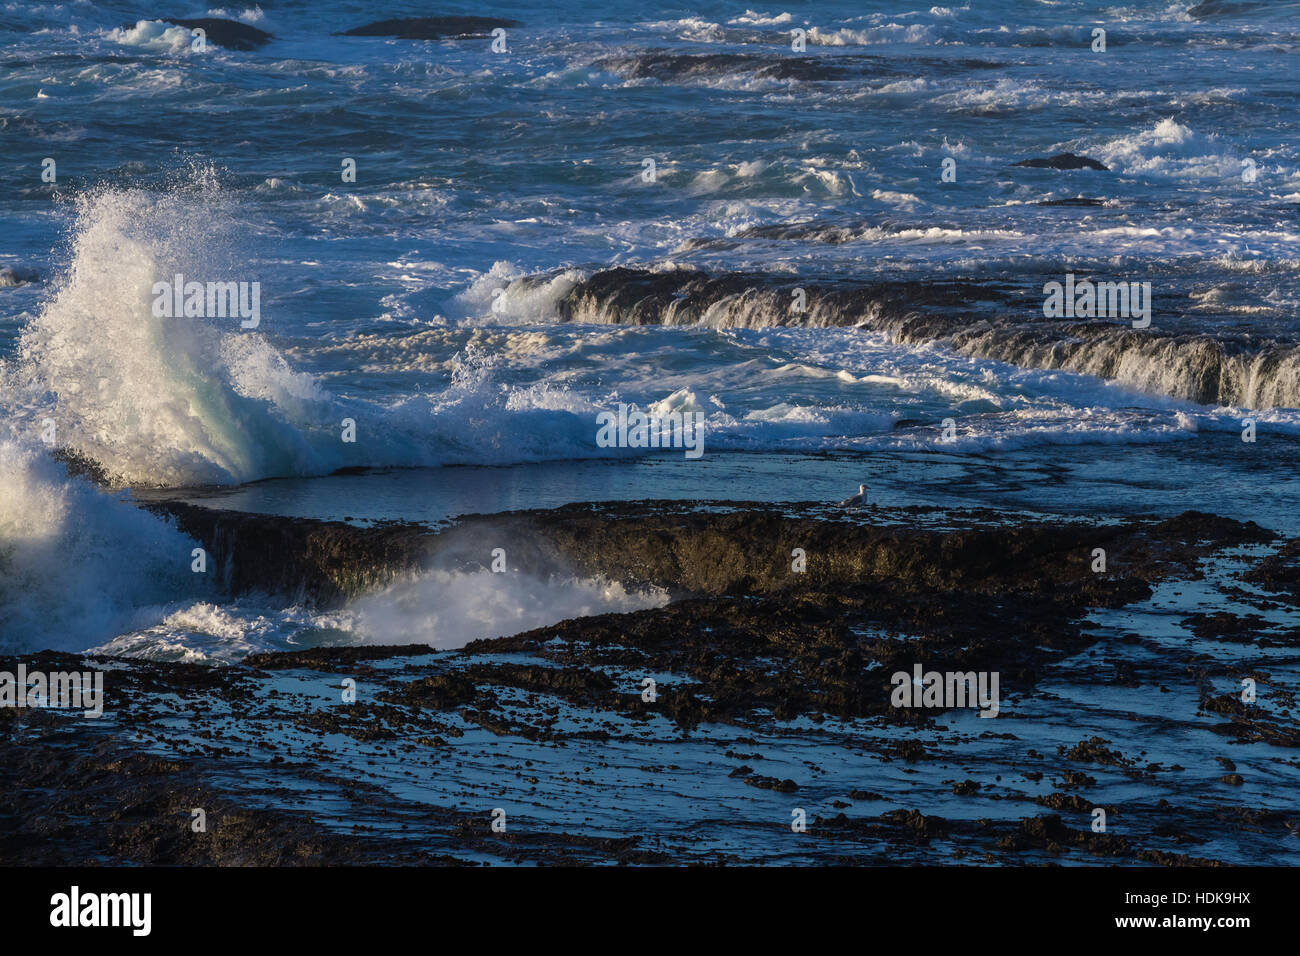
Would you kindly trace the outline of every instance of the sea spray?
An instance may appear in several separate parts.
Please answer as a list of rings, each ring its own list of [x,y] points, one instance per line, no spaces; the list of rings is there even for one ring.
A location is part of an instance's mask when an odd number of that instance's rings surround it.
[[[67,244],[69,261],[38,312],[20,333],[16,360],[0,364],[0,382],[7,387],[7,418],[17,434],[36,435],[54,429],[49,444],[71,450],[114,484],[162,487],[233,484],[273,477],[322,475],[347,466],[433,466],[455,463],[510,463],[596,455],[597,449],[584,421],[591,413],[590,403],[548,387],[513,388],[494,380],[491,361],[471,350],[451,360],[452,380],[442,391],[399,394],[380,401],[332,395],[314,375],[296,369],[262,331],[231,320],[230,298],[214,293],[209,311],[209,285],[234,286],[235,314],[258,317],[266,289],[248,286],[247,308],[239,308],[243,238],[237,204],[226,196],[211,173],[200,173],[163,193],[131,188],[95,188],[75,201],[75,221]],[[179,275],[182,294],[195,276],[203,276],[202,297],[182,295],[180,316],[175,311],[177,289],[169,286],[171,309],[155,308],[158,283],[174,283]]]
[[[512,572],[433,570],[406,576],[382,590],[355,600],[347,610],[352,619],[350,630],[369,644],[424,642],[443,650],[461,647],[475,639],[512,635],[569,619],[605,613],[622,613],[667,605],[668,595],[663,590],[630,591],[620,583],[599,578],[584,578]]]
[[[195,543],[160,519],[111,494],[99,490],[82,478],[72,478],[41,446],[0,439],[0,580],[0,648],[10,652],[50,648],[78,651],[164,613],[161,605],[178,598],[204,593],[208,583],[189,572],[189,555]]]
[[[161,194],[138,189],[97,189],[77,199],[70,263],[36,317],[22,330],[16,367],[5,369],[5,379],[24,400],[11,412],[18,419],[55,420],[61,441],[101,465],[106,473],[125,484],[184,485],[238,482],[279,474],[319,473],[346,463],[339,445],[327,438],[338,413],[330,396],[306,375],[291,370],[265,338],[219,319],[159,317],[151,307],[151,290],[161,277],[179,274],[232,275],[231,226],[219,188],[204,179]]]

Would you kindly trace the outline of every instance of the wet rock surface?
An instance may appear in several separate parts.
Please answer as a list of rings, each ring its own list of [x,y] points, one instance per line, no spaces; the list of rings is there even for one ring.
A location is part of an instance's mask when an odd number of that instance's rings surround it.
[[[723,76],[750,75],[759,79],[806,82],[827,82],[856,81],[879,77],[913,77],[919,68],[951,72],[1005,68],[1005,63],[972,58],[948,59],[929,57],[899,58],[858,53],[851,56],[824,55],[810,56],[786,56],[776,59],[766,55],[747,53],[680,53],[670,50],[650,50],[597,58],[591,65],[596,69],[635,79],[650,79],[666,83],[686,82]]]
[[[1037,205],[1053,207],[1098,207],[1104,205],[1105,200],[1100,198],[1093,198],[1080,196],[1038,201]]]
[[[1239,16],[1267,6],[1263,0],[1205,0],[1190,8],[1186,13],[1190,16],[1200,19],[1206,19],[1218,17]]]
[[[240,22],[219,18],[183,18],[161,17],[161,21],[192,30],[200,29],[204,31],[206,41],[230,49],[245,51],[256,50],[274,38],[270,33]]]
[[[1036,157],[1023,160],[1011,165],[1018,167],[1045,168],[1059,170],[1070,170],[1085,169],[1103,171],[1108,171],[1109,167],[1097,160],[1067,152],[1054,155],[1050,157]]]
[[[1296,625],[1290,610],[1242,605],[1246,574],[1279,546],[1262,527],[1199,513],[1103,524],[1014,520],[995,513],[907,509],[850,513],[818,506],[642,502],[466,517],[445,528],[308,522],[155,502],[217,557],[231,589],[258,588],[333,604],[416,568],[483,566],[501,541],[511,551],[508,571],[580,573],[666,588],[674,600],[663,608],[587,617],[441,652],[419,643],[259,653],[227,668],[43,653],[0,661],[0,670],[105,670],[107,707],[98,721],[54,710],[0,708],[0,768],[11,783],[0,797],[0,857],[8,862],[253,863],[1040,863],[1177,865],[1300,861],[1293,793],[1300,774],[1295,699],[1298,651],[1279,636]],[[986,720],[975,706],[894,707],[892,674],[923,671],[998,673],[999,714]],[[1252,640],[1221,640],[1235,620],[1248,621]],[[191,829],[194,809],[205,810],[206,831]],[[792,569],[793,549],[805,550],[806,571]],[[1106,550],[1106,572],[1093,571],[1096,548]],[[1242,701],[1242,679],[1253,681],[1254,701]]]
[[[157,502],[146,507],[171,519],[181,531],[203,543],[214,563],[213,575],[221,587],[235,594],[257,591],[288,594],[323,604],[332,604],[389,580],[396,571],[417,566],[428,548],[433,532],[421,526],[392,524],[362,529],[343,523],[212,510],[179,502]]]
[[[1291,339],[1181,331],[1168,318],[1196,307],[1192,298],[1165,298],[1152,308],[1150,328],[1135,328],[1123,319],[1069,320],[1044,317],[1043,280],[862,280],[822,276],[706,271],[687,268],[659,271],[616,266],[575,281],[555,301],[553,319],[585,323],[631,325],[696,325],[721,328],[856,327],[884,333],[900,344],[941,343],[965,355],[1009,362],[1026,368],[1059,369],[1088,374],[1203,404],[1260,407],[1295,404],[1294,371],[1300,359],[1300,345]],[[844,226],[819,221],[751,228],[737,238],[815,240],[833,244],[850,243],[868,224]],[[513,280],[510,287],[517,295],[552,287],[556,273]],[[1158,383],[1150,370],[1159,368]]]
[[[1247,581],[1256,584],[1284,600],[1294,604],[1300,604],[1300,539],[1292,539],[1275,552],[1263,557],[1245,577]]]
[[[476,16],[438,16],[434,17],[400,18],[373,22],[350,29],[339,35],[431,40],[447,38],[465,38],[486,37],[492,29],[517,27],[522,25],[519,21],[503,18]]]

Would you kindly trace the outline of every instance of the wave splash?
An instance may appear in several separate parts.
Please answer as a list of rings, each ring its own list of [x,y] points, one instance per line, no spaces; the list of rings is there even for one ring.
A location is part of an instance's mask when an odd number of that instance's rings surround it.
[[[523,574],[496,574],[491,571],[431,570],[405,577],[378,592],[359,598],[349,606],[350,630],[365,643],[393,644],[420,641],[441,649],[460,648],[472,640],[517,634],[570,619],[608,613],[624,613],[667,605],[669,598],[664,590],[631,591],[618,582],[603,579]]]
[[[386,403],[332,394],[308,373],[295,370],[262,330],[274,324],[274,295],[262,299],[267,316],[257,331],[241,329],[239,318],[167,318],[153,315],[153,284],[179,275],[205,282],[254,281],[234,205],[224,197],[212,173],[203,173],[163,194],[136,188],[101,188],[79,197],[68,245],[70,263],[39,312],[22,331],[15,361],[0,364],[0,385],[6,386],[7,426],[26,438],[53,429],[53,444],[92,462],[108,484],[165,487],[237,484],[272,477],[321,475],[346,467],[505,463],[587,455],[595,445],[590,411],[582,401],[552,390],[514,389],[493,380],[493,357],[470,351],[454,357],[450,383],[438,392],[390,397]],[[344,441],[346,419],[354,423],[355,442]]]
[[[197,544],[160,519],[121,498],[104,493],[83,479],[72,478],[39,445],[0,440],[0,541],[0,648],[12,652],[43,648],[77,651],[129,628],[141,626],[166,613],[162,606],[181,595],[203,593],[202,582],[191,570],[191,551]]]
[[[98,462],[114,481],[153,485],[211,484],[322,470],[343,460],[313,434],[333,425],[338,410],[330,396],[307,375],[294,372],[262,334],[240,331],[237,320],[192,318],[178,321],[153,315],[153,283],[180,274],[216,281],[257,279],[241,273],[220,192],[212,181],[201,177],[177,190],[160,194],[138,189],[98,189],[76,200],[76,225],[69,242],[71,263],[39,313],[21,332],[17,362],[0,373],[20,399],[11,412],[32,431],[53,423],[55,442]]]

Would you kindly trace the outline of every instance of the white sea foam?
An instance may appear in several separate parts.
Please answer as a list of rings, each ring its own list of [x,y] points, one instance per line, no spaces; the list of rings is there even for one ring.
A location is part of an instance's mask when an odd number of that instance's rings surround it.
[[[206,664],[227,664],[236,662],[251,653],[292,650],[323,644],[346,644],[359,642],[350,632],[351,619],[345,610],[323,611],[295,605],[287,608],[269,606],[264,599],[238,598],[217,603],[210,601],[180,601],[158,611],[156,621],[131,629],[90,649],[95,653],[160,661]]]
[[[323,474],[348,465],[424,465],[532,461],[587,454],[594,450],[594,432],[583,419],[590,403],[550,386],[510,387],[493,380],[495,358],[478,351],[443,358],[452,376],[447,389],[390,396],[385,404],[335,396],[313,376],[293,368],[262,330],[275,327],[274,304],[264,306],[264,320],[257,332],[242,330],[237,320],[157,317],[152,314],[152,283],[178,273],[213,280],[256,279],[239,260],[236,221],[213,181],[201,180],[163,194],[134,189],[104,189],[79,200],[67,271],[54,281],[44,306],[22,331],[16,360],[0,366],[0,382],[12,389],[8,420],[21,434],[36,435],[47,418],[56,422],[56,442],[97,461],[117,483],[171,487],[244,482],[268,477]],[[500,274],[483,277],[466,301],[490,305],[493,283],[507,281]],[[531,298],[552,301],[573,283],[562,275]],[[509,311],[521,316],[531,311],[531,301],[509,300]],[[356,442],[342,441],[344,419],[355,422]]]
[[[816,26],[808,30],[807,39],[809,43],[832,46],[849,46],[894,43],[927,44],[935,41],[936,33],[932,27],[922,24],[883,23],[865,28],[822,29]]]
[[[731,25],[760,26],[778,26],[791,23],[792,15],[788,12],[772,15],[765,14],[747,8],[743,14],[728,21]]]
[[[154,609],[149,619],[90,649],[96,653],[153,660],[228,665],[256,652],[292,650],[315,646],[423,643],[440,650],[460,648],[471,640],[511,635],[578,617],[662,607],[668,602],[667,592],[657,588],[637,590],[600,578],[479,571],[432,570],[405,574],[385,587],[359,597],[339,609],[323,610],[295,605],[285,608],[269,605],[263,598],[240,598],[219,603],[208,601],[182,601]]]
[[[152,51],[179,54],[192,50],[193,35],[191,29],[155,20],[140,20],[133,26],[116,28],[107,32],[108,39],[126,46],[138,47]]]
[[[1126,175],[1152,175],[1181,179],[1224,178],[1241,176],[1241,156],[1229,151],[1216,133],[1200,133],[1172,118],[1158,120],[1152,127],[1085,147],[1088,154]]]
[[[199,181],[173,192],[158,194],[137,189],[92,191],[78,201],[71,263],[39,313],[22,331],[17,362],[3,370],[5,381],[26,398],[25,407],[12,410],[31,424],[47,416],[57,423],[57,440],[100,462],[113,475],[129,483],[174,485],[244,481],[275,474],[315,473],[344,462],[323,440],[313,446],[308,432],[334,426],[335,410],[328,395],[302,374],[293,372],[261,334],[241,332],[236,321],[219,319],[167,319],[153,315],[152,284],[178,273],[213,280],[252,279],[235,263],[228,235],[210,223],[223,219],[222,198],[212,182]]]
[[[238,9],[234,8],[228,9],[220,7],[208,9],[207,16],[229,19],[237,19],[251,24],[262,23],[266,22],[266,16],[260,5]]]
[[[408,576],[381,591],[359,598],[350,605],[351,631],[368,643],[427,643],[440,649],[458,648],[475,639],[509,635],[579,617],[608,613],[619,613],[664,606],[669,598],[664,590],[628,591],[623,585],[598,578],[549,577],[517,573],[470,572],[435,570]]]
[[[463,310],[462,316],[493,321],[511,320],[529,322],[556,316],[555,305],[584,276],[576,270],[563,270],[543,284],[527,287],[514,281],[524,277],[524,271],[514,264],[506,261],[498,261],[485,273],[476,278],[456,300]]]
[[[44,648],[78,650],[160,614],[157,606],[184,593],[202,588],[190,568],[192,541],[158,518],[67,473],[41,446],[0,438],[0,582],[0,648],[10,651]]]

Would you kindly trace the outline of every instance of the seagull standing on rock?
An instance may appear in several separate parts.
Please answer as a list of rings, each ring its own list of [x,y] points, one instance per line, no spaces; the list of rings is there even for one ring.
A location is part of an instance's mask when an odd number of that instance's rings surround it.
[[[867,503],[865,484],[860,484],[858,493],[838,503],[839,507],[861,507]]]

